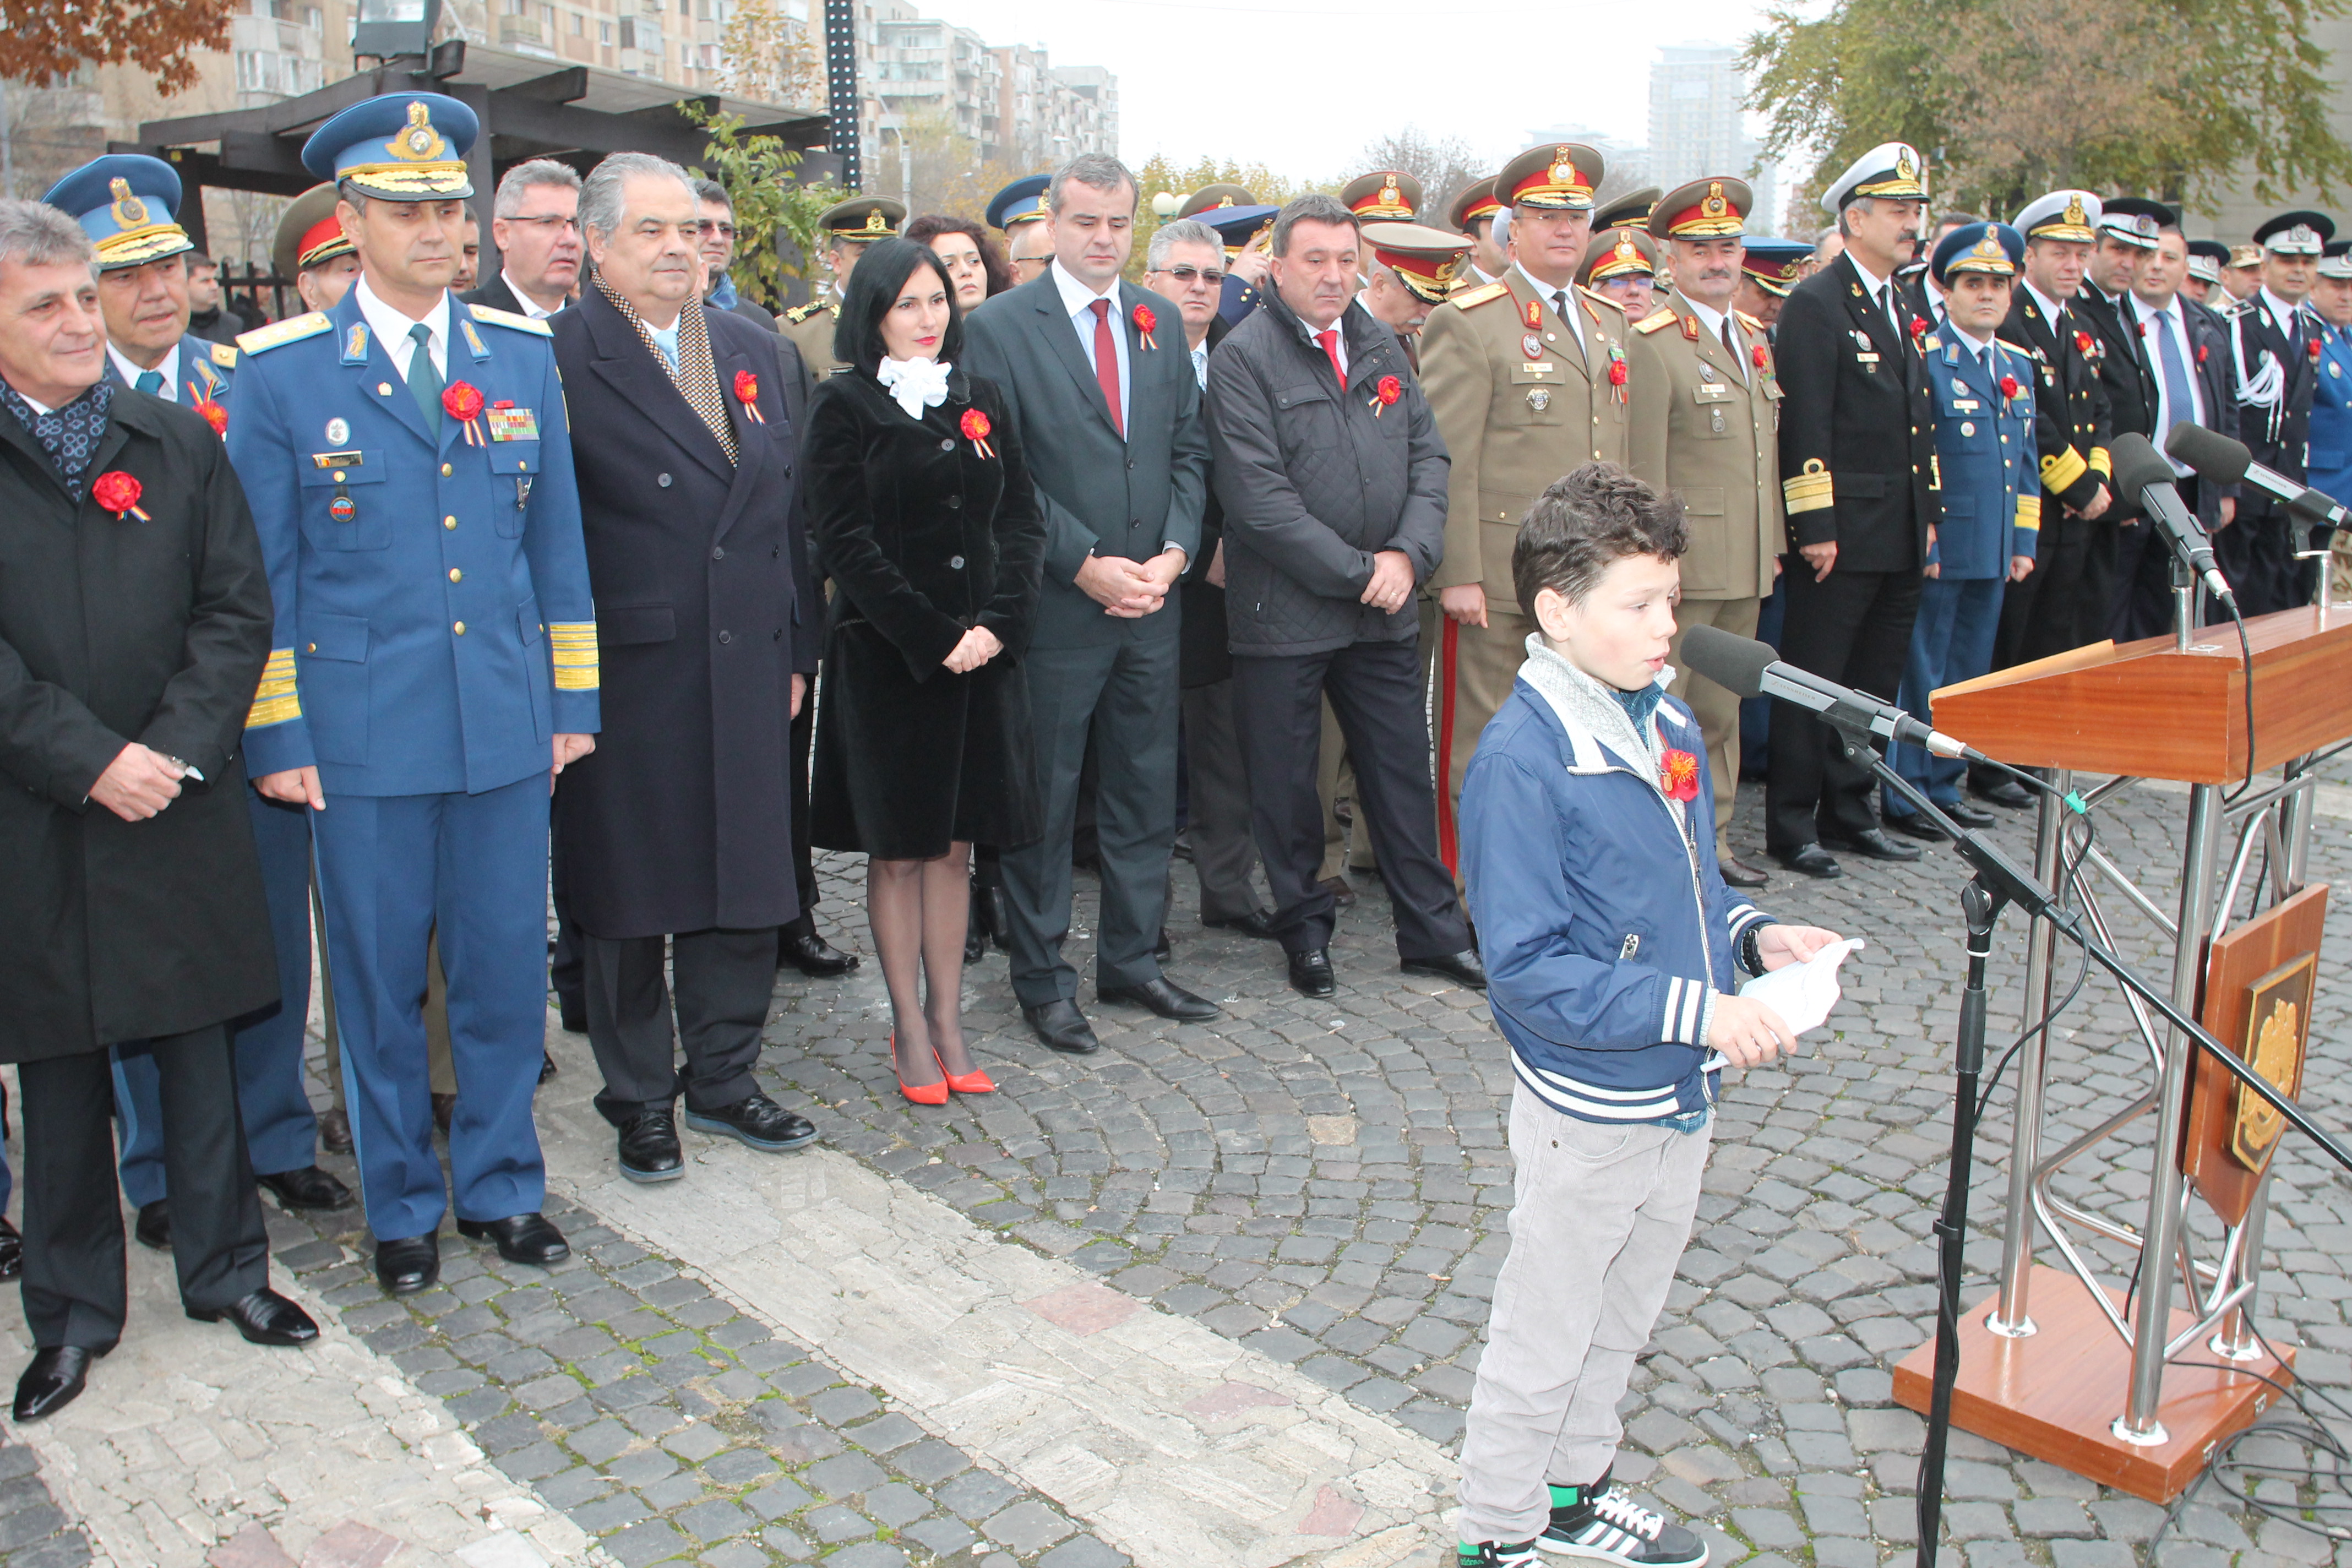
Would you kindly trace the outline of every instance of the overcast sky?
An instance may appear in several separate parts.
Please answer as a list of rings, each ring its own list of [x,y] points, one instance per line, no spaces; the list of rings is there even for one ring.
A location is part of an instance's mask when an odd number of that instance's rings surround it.
[[[1496,0],[917,0],[923,12],[977,30],[991,44],[1044,44],[1056,65],[1104,65],[1118,76],[1123,156],[1139,164],[1160,151],[1187,163],[1202,153],[1257,162],[1305,178],[1356,174],[1360,150],[1375,136],[1412,123],[1434,136],[1462,135],[1490,166],[1527,145],[1530,129],[1582,123],[1637,144],[1646,143],[1648,73],[1659,45],[1698,40],[1735,44],[1763,23],[1759,0],[1728,0],[1680,9],[1643,5],[1499,3]]]

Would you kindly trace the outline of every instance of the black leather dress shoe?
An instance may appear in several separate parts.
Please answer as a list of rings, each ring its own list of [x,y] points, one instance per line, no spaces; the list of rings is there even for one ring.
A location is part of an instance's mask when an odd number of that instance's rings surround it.
[[[320,1114],[318,1121],[320,1146],[327,1152],[343,1154],[352,1153],[353,1146],[348,1115],[343,1110],[331,1109]]]
[[[1023,1017],[1045,1046],[1055,1051],[1076,1055],[1092,1054],[1101,1050],[1100,1042],[1073,999],[1061,998],[1038,1005],[1023,1005]]]
[[[1920,858],[1922,851],[1910,845],[1898,843],[1888,837],[1883,829],[1874,827],[1854,835],[1823,836],[1822,842],[1825,848],[1860,854],[1873,859],[1894,862],[1911,862]]]
[[[2033,795],[2025,786],[2014,780],[2003,777],[1992,784],[1972,790],[1979,797],[2001,806],[2021,810],[2033,805]]]
[[[168,1198],[140,1205],[132,1231],[135,1238],[142,1245],[158,1251],[170,1251],[173,1244]]]
[[[1962,800],[1939,805],[1945,815],[1963,826],[1974,829],[1993,826],[2000,820],[1998,815]]]
[[[290,1210],[320,1211],[341,1210],[350,1205],[354,1198],[350,1189],[337,1178],[314,1164],[283,1172],[257,1175],[257,1183],[275,1194],[283,1206]]]
[[[1126,1003],[1141,1006],[1162,1017],[1175,1021],[1200,1022],[1221,1016],[1220,1006],[1173,984],[1161,975],[1135,985],[1097,988],[1098,1001]]]
[[[0,1280],[16,1279],[21,1275],[23,1264],[23,1247],[21,1234],[14,1224],[0,1216]]]
[[[374,1269],[382,1289],[395,1296],[417,1293],[434,1286],[440,1277],[440,1261],[437,1235],[429,1233],[417,1237],[378,1241],[374,1257]]]
[[[1789,852],[1775,852],[1774,856],[1787,869],[1821,879],[1834,879],[1843,876],[1840,864],[1818,844],[1809,843]]]
[[[318,1337],[319,1330],[314,1321],[298,1305],[267,1288],[252,1293],[226,1308],[213,1310],[186,1309],[187,1317],[197,1321],[216,1322],[226,1319],[234,1323],[245,1340],[257,1345],[290,1346],[310,1342]]]
[[[617,1163],[622,1174],[633,1182],[650,1184],[677,1179],[684,1174],[680,1141],[672,1111],[664,1110],[641,1112],[620,1125],[617,1131]]]
[[[811,924],[784,927],[779,934],[779,962],[791,964],[809,978],[835,978],[859,968],[860,960],[856,955],[842,952],[825,942]]]
[[[1719,857],[1719,869],[1725,882],[1729,886],[1746,889],[1760,888],[1769,884],[1769,875],[1764,870],[1735,857]]]
[[[1261,939],[1275,939],[1274,911],[1255,908],[1239,916],[1202,920],[1203,926],[1214,929],[1227,930],[1245,936]]]
[[[698,1131],[731,1136],[750,1147],[768,1152],[796,1149],[817,1139],[817,1131],[810,1121],[780,1106],[764,1094],[755,1091],[745,1099],[714,1111],[698,1112],[688,1107],[684,1117],[687,1125]]]
[[[982,917],[982,890],[975,879],[971,885],[966,936],[962,960],[967,965],[979,963],[987,954],[988,938]]]
[[[1000,950],[1009,950],[1011,943],[1011,927],[1008,904],[1001,880],[975,879],[976,910],[987,941]],[[987,877],[993,879],[999,874],[991,870]]]
[[[1467,988],[1485,991],[1489,981],[1476,951],[1466,949],[1451,954],[1402,961],[1399,968],[1404,973],[1425,974],[1451,980]]]
[[[1336,994],[1336,979],[1328,947],[1286,953],[1287,977],[1289,985],[1301,994],[1312,999],[1328,998]]]
[[[488,1221],[457,1220],[458,1234],[470,1239],[492,1241],[503,1258],[512,1262],[544,1267],[564,1260],[572,1252],[561,1232],[541,1214],[534,1212]]]
[[[1916,813],[1899,814],[1889,812],[1883,815],[1886,829],[1925,842],[1940,842],[1944,836],[1926,816]]]
[[[24,1423],[46,1417],[73,1401],[83,1390],[89,1365],[96,1356],[106,1353],[76,1346],[39,1347],[17,1383],[13,1411],[15,1421]]]

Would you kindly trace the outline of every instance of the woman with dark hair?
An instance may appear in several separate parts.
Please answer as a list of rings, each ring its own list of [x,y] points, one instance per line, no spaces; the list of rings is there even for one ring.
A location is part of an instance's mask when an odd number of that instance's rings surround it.
[[[959,312],[968,313],[983,300],[1014,287],[1017,280],[1000,249],[982,225],[970,219],[937,214],[919,216],[904,227],[904,238],[929,246],[945,266]]]
[[[969,219],[929,213],[913,219],[904,229],[904,237],[929,246],[946,268],[958,312],[967,314],[986,298],[1014,287],[1018,280],[982,226]],[[1010,949],[1010,920],[1005,902],[998,848],[983,841],[974,845],[965,955],[967,964],[984,959],[991,941],[1001,949]]]
[[[810,404],[803,479],[814,542],[835,586],[825,647],[827,691],[817,720],[811,834],[815,846],[869,856],[869,921],[894,1013],[893,1060],[903,1096],[918,1104],[944,1104],[950,1092],[990,1093],[994,1084],[971,1063],[960,1021],[971,842],[1021,846],[1043,832],[1026,687],[1019,668],[1039,594],[1045,531],[1013,428],[994,384],[959,370],[963,322],[944,263],[923,244],[891,238],[867,247],[852,276],[835,329],[835,354],[851,368],[821,383]]]

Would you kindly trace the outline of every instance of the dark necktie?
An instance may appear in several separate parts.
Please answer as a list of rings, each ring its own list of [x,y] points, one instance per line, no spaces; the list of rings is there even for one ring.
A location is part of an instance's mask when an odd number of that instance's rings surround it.
[[[429,433],[437,440],[444,411],[441,400],[444,384],[429,353],[430,330],[423,321],[411,325],[408,334],[415,345],[405,383],[417,404]]]
[[[1097,299],[1090,304],[1096,317],[1094,334],[1094,356],[1097,379],[1105,399],[1115,428],[1124,438],[1124,425],[1116,342],[1108,321],[1110,303],[1108,299]]]
[[[160,395],[163,384],[163,376],[159,371],[150,369],[140,372],[134,382],[134,390],[145,394]]]

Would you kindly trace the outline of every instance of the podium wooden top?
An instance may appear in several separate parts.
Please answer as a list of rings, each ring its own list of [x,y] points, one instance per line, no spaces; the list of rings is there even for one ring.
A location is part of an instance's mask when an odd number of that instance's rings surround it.
[[[2235,627],[2225,624],[2200,630],[2189,653],[2176,652],[2172,637],[2122,644],[2104,642],[1939,689],[1932,699],[1935,727],[2011,764],[2210,784],[2232,783],[2247,773],[2243,668]],[[2251,618],[2247,623],[2254,672],[2255,767],[2267,769],[2352,735],[2352,607],[2337,606],[2325,617],[2312,606]]]

